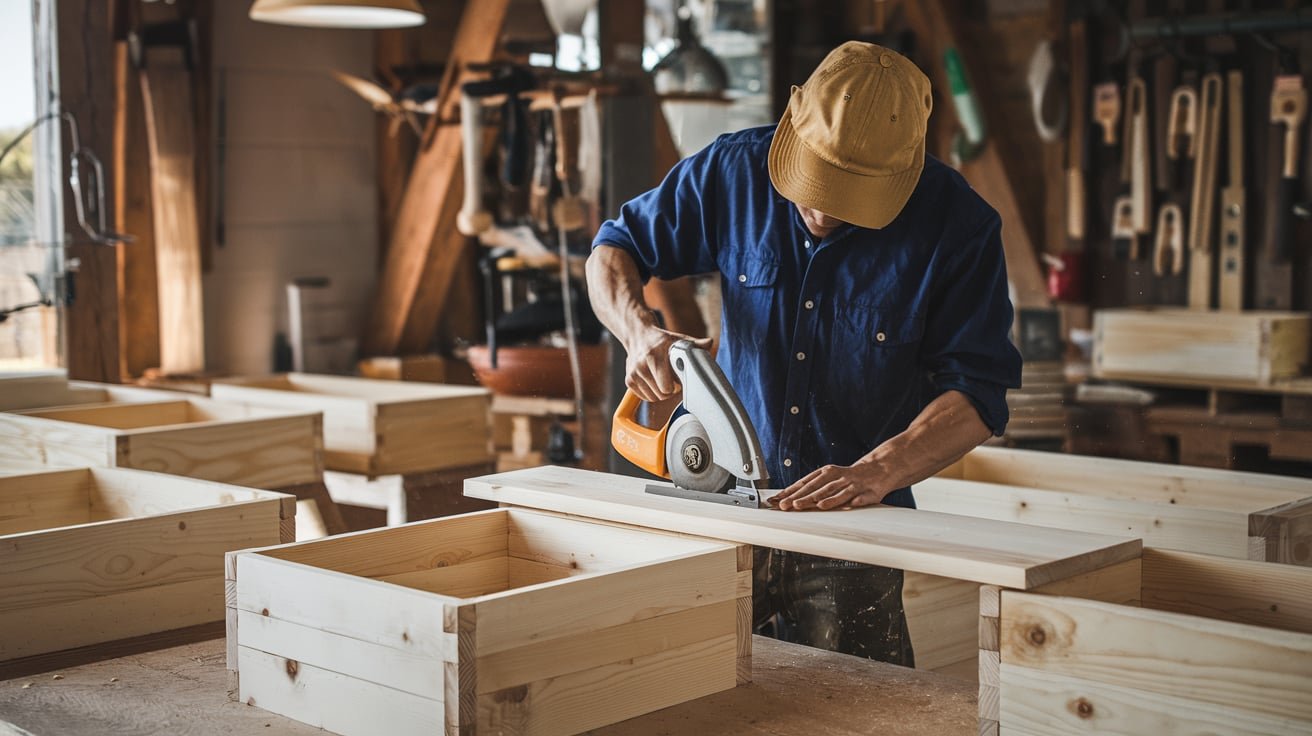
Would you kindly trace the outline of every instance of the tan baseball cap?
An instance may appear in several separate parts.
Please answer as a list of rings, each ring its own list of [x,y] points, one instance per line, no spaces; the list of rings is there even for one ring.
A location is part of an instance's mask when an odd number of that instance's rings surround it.
[[[917,185],[924,166],[927,121],[932,109],[931,86],[925,74],[903,55],[874,44],[851,41],[831,51],[803,86],[794,88],[787,108],[778,124],[770,150],[768,164],[771,181],[780,194],[791,201],[855,225],[876,229],[885,227],[900,213]]]

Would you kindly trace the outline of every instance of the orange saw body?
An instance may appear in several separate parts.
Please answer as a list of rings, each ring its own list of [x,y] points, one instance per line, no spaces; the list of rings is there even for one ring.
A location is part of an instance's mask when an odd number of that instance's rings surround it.
[[[622,456],[650,473],[672,480],[674,484],[652,484],[647,487],[647,493],[758,508],[762,505],[761,489],[768,487],[769,477],[764,465],[759,439],[743,405],[722,371],[707,352],[682,339],[671,346],[669,353],[672,368],[683,388],[683,401],[664,425],[658,428],[645,427],[636,420],[642,400],[628,390],[615,411],[612,432],[612,445]]]

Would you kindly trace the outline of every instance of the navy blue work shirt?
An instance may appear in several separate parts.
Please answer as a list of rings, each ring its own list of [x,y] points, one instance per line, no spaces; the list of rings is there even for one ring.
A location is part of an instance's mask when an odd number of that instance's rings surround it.
[[[643,278],[670,278],[720,271],[724,320],[717,359],[744,404],[761,440],[772,487],[783,488],[824,464],[850,465],[889,438],[903,431],[933,398],[951,389],[964,393],[992,432],[1001,435],[1008,421],[1005,389],[1019,386],[1021,359],[1008,337],[1014,315],[1008,293],[999,216],[954,170],[928,155],[917,187],[903,211],[887,227],[877,230],[844,224],[819,241],[808,232],[794,204],[778,194],[769,179],[767,163],[773,125],[725,135],[697,154],[680,162],[658,187],[624,204],[618,218],[602,225],[593,244],[620,247],[632,255]],[[889,494],[883,503],[914,507],[909,488]]]

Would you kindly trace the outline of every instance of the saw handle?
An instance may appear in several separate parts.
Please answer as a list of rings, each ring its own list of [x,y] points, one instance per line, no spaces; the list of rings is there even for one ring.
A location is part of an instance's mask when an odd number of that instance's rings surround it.
[[[646,471],[665,478],[669,477],[664,451],[668,424],[655,428],[646,427],[637,421],[637,412],[643,401],[631,389],[626,391],[613,416],[611,440],[612,446],[625,458]]]

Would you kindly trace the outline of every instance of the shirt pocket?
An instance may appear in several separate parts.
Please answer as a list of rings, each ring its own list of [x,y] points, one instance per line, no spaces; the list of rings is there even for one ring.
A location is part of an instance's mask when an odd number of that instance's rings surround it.
[[[726,286],[723,290],[724,314],[729,323],[729,335],[741,334],[759,348],[768,333],[773,314],[779,267],[778,260],[770,255],[740,252],[727,255],[722,270]]]
[[[831,356],[832,372],[837,380],[830,389],[853,400],[839,403],[852,411],[852,420],[858,424],[885,419],[899,406],[916,395],[920,379],[920,356],[926,321],[922,315],[907,307],[874,306],[861,302],[849,302],[840,306],[834,325],[834,351]]]

